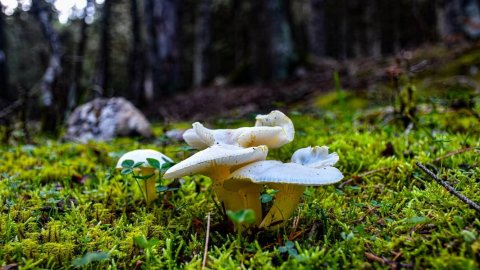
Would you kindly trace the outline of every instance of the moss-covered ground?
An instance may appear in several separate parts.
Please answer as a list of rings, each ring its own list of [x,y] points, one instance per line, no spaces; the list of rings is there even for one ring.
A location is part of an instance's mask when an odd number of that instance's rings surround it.
[[[9,145],[0,146],[0,266],[18,266],[24,269],[42,268],[181,269],[201,269],[204,252],[208,212],[211,216],[207,268],[220,269],[242,269],[403,268],[480,269],[480,214],[449,193],[415,165],[416,160],[423,163],[473,201],[480,203],[480,105],[478,93],[461,83],[442,84],[438,86],[415,81],[417,100],[406,99],[401,110],[400,98],[389,85],[379,88],[382,93],[347,94],[339,89],[320,97],[309,106],[300,105],[287,112],[296,127],[295,141],[269,153],[269,158],[286,161],[296,149],[312,145],[327,145],[341,157],[337,165],[346,178],[336,185],[307,189],[294,217],[283,225],[273,230],[254,229],[240,233],[234,232],[228,220],[216,206],[208,177],[192,176],[171,182],[160,179],[158,185],[168,186],[170,190],[162,191],[159,199],[147,207],[135,181],[129,176],[122,175],[113,169],[118,158],[127,151],[142,148],[154,148],[179,161],[193,153],[184,143],[171,140],[163,135],[164,126],[155,125],[156,140],[145,142],[135,139],[117,139],[109,143],[93,142],[87,144],[63,143],[38,136],[34,138],[35,144],[16,144],[14,138]],[[252,125],[254,115],[248,119],[218,119],[209,126],[218,128]],[[382,106],[372,110],[378,102],[396,107],[396,114]],[[176,123],[168,128],[185,127],[190,123]]]

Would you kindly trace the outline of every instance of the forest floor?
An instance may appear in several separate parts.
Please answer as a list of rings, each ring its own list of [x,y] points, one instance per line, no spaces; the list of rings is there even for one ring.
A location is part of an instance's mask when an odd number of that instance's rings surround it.
[[[173,98],[179,108],[189,103],[191,112],[164,108],[163,115],[169,115],[169,124],[154,124],[155,140],[143,141],[131,138],[119,138],[110,142],[64,143],[38,135],[33,140],[35,144],[21,144],[21,131],[14,133],[9,145],[0,145],[0,267],[7,270],[18,266],[24,269],[46,268],[119,269],[200,269],[203,262],[205,240],[209,237],[206,267],[213,269],[292,269],[355,268],[396,269],[401,268],[480,269],[480,214],[452,195],[421,170],[415,162],[421,162],[461,193],[480,204],[480,97],[478,87],[480,80],[480,49],[476,46],[452,50],[442,48],[419,50],[396,63],[385,61],[365,82],[361,81],[364,64],[359,64],[353,76],[358,82],[349,81],[346,71],[342,71],[337,82],[331,80],[332,74],[318,79],[318,84],[301,80],[289,83],[285,88],[273,86],[263,87],[232,88],[230,94],[224,94],[215,88],[208,88],[204,94],[197,92]],[[268,158],[287,161],[296,149],[317,145],[326,145],[341,158],[336,166],[345,176],[338,184],[306,189],[293,218],[275,228],[265,229],[254,228],[240,233],[233,231],[232,223],[216,206],[210,179],[199,175],[188,176],[172,182],[159,177],[157,184],[160,198],[147,207],[143,195],[131,175],[123,175],[114,169],[117,160],[126,151],[143,148],[157,149],[178,162],[194,153],[186,144],[166,137],[163,131],[188,127],[192,122],[176,120],[190,118],[209,121],[209,127],[222,128],[254,125],[254,112],[266,113],[271,109],[281,109],[291,118],[295,126],[295,138],[293,142],[270,152]],[[272,94],[248,99],[254,108],[241,107],[238,98],[268,89],[290,95],[306,84],[305,92],[299,91],[298,98],[285,101]],[[219,105],[218,96],[233,103]],[[211,226],[207,232],[207,216],[210,212]],[[388,80],[385,67],[390,75]]]
[[[462,43],[451,47],[427,45],[412,51],[404,51],[394,56],[376,59],[372,58],[364,58],[342,61],[337,61],[333,59],[324,59],[311,66],[308,71],[300,67],[296,72],[296,77],[283,82],[259,84],[251,86],[242,86],[216,85],[194,89],[182,94],[175,95],[160,101],[147,109],[147,115],[151,118],[173,121],[184,120],[197,120],[214,119],[219,117],[240,118],[259,111],[269,111],[273,109],[289,109],[294,104],[310,105],[325,93],[335,89],[334,73],[338,72],[338,79],[341,87],[373,101],[380,105],[387,105],[392,102],[378,97],[379,93],[382,97],[389,94],[393,85],[392,72],[399,72],[410,77],[422,80],[428,83],[438,79],[442,80],[449,76],[454,77],[454,72],[458,71],[458,75],[466,75],[464,79],[469,77],[471,72],[478,73],[478,70],[471,70],[470,59],[464,59],[465,63],[456,60],[475,51],[480,49],[480,44]],[[373,105],[371,102],[364,105]],[[386,84],[390,89],[385,89]]]

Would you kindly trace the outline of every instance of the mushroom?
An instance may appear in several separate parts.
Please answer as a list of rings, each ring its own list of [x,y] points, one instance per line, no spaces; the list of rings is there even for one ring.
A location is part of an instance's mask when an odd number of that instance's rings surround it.
[[[232,190],[228,191],[223,188],[223,182],[230,177],[231,171],[238,169],[240,167],[253,162],[266,159],[268,148],[262,145],[260,146],[245,148],[237,146],[225,144],[216,144],[197,153],[168,169],[163,177],[169,179],[195,174],[202,174],[211,178],[213,182],[212,186],[220,202],[224,204],[225,209],[235,211],[242,209],[251,209],[255,212],[257,220],[260,220],[261,214],[261,206],[259,198],[262,186],[251,183],[243,186],[237,190]]]
[[[122,163],[128,160],[132,160],[134,164],[141,163],[141,165],[137,167],[132,167],[133,171],[138,172],[140,176],[151,176],[144,180],[144,185],[146,201],[147,205],[148,205],[158,197],[155,186],[156,182],[155,172],[156,174],[156,168],[151,166],[147,159],[156,159],[159,163],[160,168],[164,162],[173,162],[170,158],[163,154],[157,151],[149,149],[138,149],[140,150],[135,150],[125,153],[118,161],[116,167],[117,171],[123,169]]]
[[[292,156],[291,163],[283,163],[279,161],[271,160],[267,160],[255,162],[241,168],[233,172],[228,180],[224,184],[225,189],[230,190],[235,189],[244,184],[250,182],[267,185],[271,188],[278,190],[275,196],[275,200],[271,208],[261,223],[259,227],[267,227],[280,221],[286,221],[293,213],[304,191],[306,186],[315,186],[331,184],[338,182],[343,178],[342,174],[337,168],[332,167],[338,160],[338,155],[335,153],[328,154],[328,147],[324,146],[320,147],[316,146],[299,149]]]
[[[184,140],[191,146],[198,149],[204,149],[215,144],[226,144],[244,147],[250,147],[254,146],[265,145],[270,148],[278,148],[287,143],[291,142],[294,137],[294,127],[292,122],[286,115],[279,111],[273,111],[266,115],[257,115],[256,122],[254,127],[243,127],[235,129],[220,129],[214,130],[204,127],[201,123],[197,122],[193,124],[193,128],[186,131],[183,136]]]

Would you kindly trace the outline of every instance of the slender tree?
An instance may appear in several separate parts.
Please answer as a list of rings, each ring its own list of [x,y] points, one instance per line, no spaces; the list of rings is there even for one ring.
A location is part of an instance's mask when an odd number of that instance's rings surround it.
[[[364,11],[364,19],[366,26],[366,30],[365,32],[367,51],[368,56],[371,56],[376,58],[381,57],[381,49],[380,30],[378,26],[379,13],[377,0],[372,0],[366,5],[364,5],[365,10]]]
[[[141,19],[139,15],[139,11],[138,4],[137,0],[130,0],[131,33],[131,47],[129,59],[129,75],[130,73],[129,88],[131,94],[137,105],[143,105],[145,102],[144,79],[145,81],[145,63],[144,44],[142,38],[141,23]]]
[[[259,81],[285,79],[289,73],[289,61],[292,56],[293,48],[291,33],[286,15],[286,8],[285,1],[279,0],[273,0],[257,1],[253,0],[252,5],[253,19],[254,17],[253,38],[254,73]]]
[[[200,0],[197,5],[196,19],[194,27],[195,35],[194,53],[193,72],[193,86],[198,87],[204,85],[210,78],[210,65],[211,67],[210,58],[211,36],[211,24],[212,0]]]
[[[326,52],[326,44],[325,21],[325,4],[326,0],[310,0],[310,11],[311,9],[309,28],[309,42],[310,52],[316,57],[320,58],[325,56]]]
[[[94,81],[94,91],[93,96],[98,97],[105,96],[109,86],[109,76],[110,36],[110,19],[112,0],[105,0],[103,5],[101,27],[101,36],[99,46],[99,51],[97,61],[97,68]]]
[[[1,11],[0,14],[0,98],[5,100],[7,101],[11,100],[9,89],[8,71],[6,59],[7,55],[6,48],[7,50],[7,42],[5,32],[5,28],[4,15]]]
[[[148,36],[150,67],[152,72],[154,93],[158,97],[174,91],[182,86],[181,45],[180,9],[182,6],[182,0],[146,0],[145,10]]]
[[[48,42],[50,49],[50,56],[48,66],[42,78],[40,86],[40,101],[43,109],[42,122],[42,129],[47,132],[56,132],[57,124],[59,120],[53,93],[53,88],[62,70],[61,63],[61,47],[57,32],[54,29],[51,23],[51,18],[49,10],[51,10],[47,3],[39,0],[33,0],[30,11],[36,18],[44,35]]]

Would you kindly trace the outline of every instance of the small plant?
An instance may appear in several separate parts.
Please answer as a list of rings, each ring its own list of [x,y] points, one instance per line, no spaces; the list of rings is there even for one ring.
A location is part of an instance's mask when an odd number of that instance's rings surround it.
[[[143,180],[144,197],[147,205],[148,205],[158,197],[156,185],[156,173],[158,173],[160,178],[163,172],[164,172],[173,165],[173,161],[169,158],[159,152],[152,150],[145,149],[143,150],[137,150],[126,153],[118,160],[116,168],[120,170],[122,175],[132,174],[132,175],[141,191],[142,189],[139,180]]]
[[[285,253],[292,257],[294,257],[298,256],[298,252],[295,247],[295,244],[291,241],[286,241],[284,246],[280,246],[278,249],[279,252],[281,253]]]

